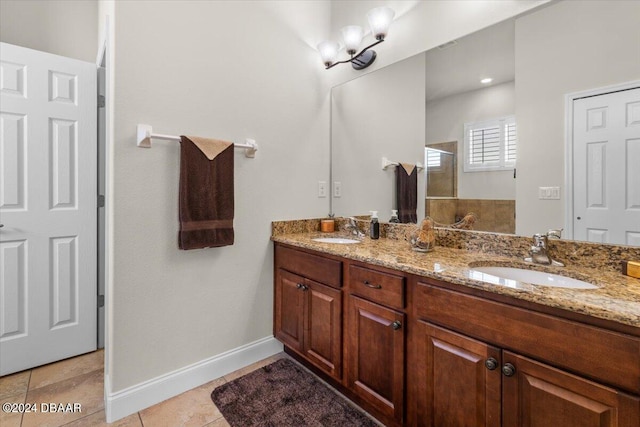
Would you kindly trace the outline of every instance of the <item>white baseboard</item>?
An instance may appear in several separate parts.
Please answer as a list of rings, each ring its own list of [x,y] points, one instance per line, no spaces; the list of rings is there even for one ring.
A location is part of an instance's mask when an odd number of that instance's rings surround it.
[[[110,378],[105,375],[105,405],[106,421],[110,423],[187,391],[239,369],[283,351],[283,345],[273,337],[267,337],[223,353],[213,357],[114,393],[110,393]]]

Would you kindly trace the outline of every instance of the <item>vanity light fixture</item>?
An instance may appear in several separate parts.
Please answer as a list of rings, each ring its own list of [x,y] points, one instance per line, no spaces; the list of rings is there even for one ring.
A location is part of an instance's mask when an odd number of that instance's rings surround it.
[[[491,83],[493,79],[491,78],[483,78],[480,82],[483,84],[487,84]]]
[[[362,27],[353,25],[346,26],[341,30],[346,52],[350,55],[350,59],[336,62],[339,47],[338,43],[330,41],[323,41],[318,46],[318,50],[326,69],[332,68],[336,65],[344,63],[351,63],[354,69],[359,70],[366,68],[374,62],[376,58],[376,52],[370,49],[374,46],[383,42],[387,34],[395,13],[391,8],[385,7],[378,7],[369,11],[367,15],[372,33],[375,37],[376,41],[356,54],[364,35]]]

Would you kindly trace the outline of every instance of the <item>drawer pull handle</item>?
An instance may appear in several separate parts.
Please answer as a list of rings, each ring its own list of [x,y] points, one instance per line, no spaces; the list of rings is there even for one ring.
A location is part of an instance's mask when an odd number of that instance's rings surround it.
[[[510,363],[506,363],[502,368],[502,372],[505,376],[510,377],[514,375],[516,371],[515,367],[511,364]]]
[[[400,329],[402,325],[400,321],[394,321],[391,325],[394,330],[398,330]]]
[[[491,357],[485,361],[485,365],[487,369],[492,371],[496,369],[498,366],[498,362],[495,358]]]
[[[382,287],[381,285],[377,284],[373,284],[366,280],[362,283],[364,283],[364,285],[370,288],[375,289],[381,289]]]

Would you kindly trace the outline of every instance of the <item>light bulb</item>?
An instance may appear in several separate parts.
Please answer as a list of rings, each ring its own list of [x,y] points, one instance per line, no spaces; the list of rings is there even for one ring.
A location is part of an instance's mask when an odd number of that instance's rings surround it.
[[[383,40],[386,36],[388,32],[391,21],[392,22],[395,12],[391,8],[385,7],[379,7],[373,9],[369,11],[367,15],[370,26],[373,34],[377,40]]]
[[[353,25],[342,28],[342,34],[345,45],[346,50],[349,55],[355,54],[362,40],[363,36],[363,31],[362,27]]]
[[[322,41],[317,47],[321,57],[324,64],[328,67],[334,63],[338,53],[339,47],[337,43],[329,41]]]

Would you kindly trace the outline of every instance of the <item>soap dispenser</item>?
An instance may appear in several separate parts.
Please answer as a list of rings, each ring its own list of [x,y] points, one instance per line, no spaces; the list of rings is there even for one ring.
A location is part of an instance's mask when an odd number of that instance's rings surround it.
[[[398,212],[398,210],[392,210],[392,214],[390,219],[389,222],[392,223],[399,223]]]
[[[370,234],[370,238],[373,239],[378,239],[379,237],[379,223],[378,218],[377,211],[370,211],[371,213]]]

